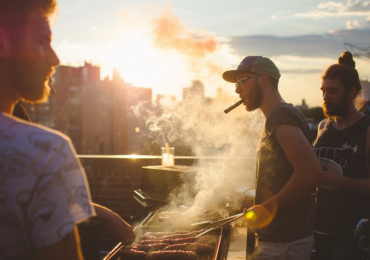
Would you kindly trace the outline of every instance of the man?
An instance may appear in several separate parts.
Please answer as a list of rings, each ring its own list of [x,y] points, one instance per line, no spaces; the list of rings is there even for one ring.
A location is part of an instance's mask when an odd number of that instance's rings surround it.
[[[97,204],[92,203],[96,213],[95,219],[102,221],[109,231],[117,237],[124,245],[133,243],[135,239],[135,234],[131,226],[124,221],[121,217],[112,211],[107,208]],[[17,103],[14,108],[13,112],[13,116],[29,122],[31,121],[27,112],[25,108],[19,103]],[[50,76],[48,83],[50,90],[50,95],[56,94],[56,91],[53,86],[51,80]]]
[[[106,213],[105,209],[101,210],[99,206],[92,206],[89,190],[84,172],[77,158],[73,147],[69,138],[55,131],[11,117],[15,104],[20,100],[37,103],[44,101],[48,98],[49,91],[48,80],[59,60],[51,46],[51,33],[48,20],[55,12],[56,4],[55,0],[0,0],[0,162],[0,259],[72,259],[82,259],[76,228],[76,224],[94,216],[96,211],[97,215]]]
[[[330,189],[318,188],[314,227],[315,233],[315,248],[319,259],[361,259],[361,251],[358,240],[355,236],[357,223],[362,219],[369,217],[370,203],[370,128],[370,118],[357,110],[354,103],[354,99],[362,88],[351,52],[344,52],[338,60],[339,64],[334,64],[327,69],[322,77],[323,109],[327,118],[320,123],[318,135],[314,145],[316,155],[321,158],[332,160],[339,164],[343,172],[343,176],[338,175],[330,166],[328,171],[324,171],[324,185]]]
[[[280,76],[279,70],[270,59],[260,56],[249,56],[244,59],[236,70],[227,71],[222,75],[226,81],[236,83],[236,91],[243,100],[247,111],[260,109],[266,118],[266,120],[257,149],[256,180],[256,189],[255,206],[249,209],[246,216],[249,224],[256,229],[257,236],[256,249],[256,259],[310,259],[313,242],[313,233],[312,226],[308,217],[309,197],[310,193],[322,179],[322,173],[319,163],[312,150],[310,131],[305,119],[301,112],[290,104],[285,103],[278,90],[278,84]]]

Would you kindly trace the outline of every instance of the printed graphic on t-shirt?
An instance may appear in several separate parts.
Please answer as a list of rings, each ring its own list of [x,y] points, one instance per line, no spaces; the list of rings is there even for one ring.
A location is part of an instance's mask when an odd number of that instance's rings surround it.
[[[350,145],[346,142],[343,146],[338,148],[330,147],[325,147],[315,148],[313,149],[315,153],[318,158],[329,159],[334,161],[340,165],[343,169],[347,164],[347,160],[349,156],[355,154],[357,151],[357,145]]]
[[[94,215],[91,203],[90,195],[84,172],[79,163],[69,140],[64,136],[41,127],[22,122],[0,112],[0,260],[11,259],[23,260],[31,259],[34,251],[57,242],[64,238],[64,236],[74,230],[74,225]]]

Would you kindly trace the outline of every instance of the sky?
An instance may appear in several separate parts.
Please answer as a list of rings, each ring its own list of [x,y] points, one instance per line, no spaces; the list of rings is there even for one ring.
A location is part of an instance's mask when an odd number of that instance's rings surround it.
[[[221,76],[223,71],[236,68],[243,58],[250,55],[261,55],[271,58],[279,68],[282,75],[279,86],[280,91],[285,101],[298,106],[304,98],[310,107],[321,106],[320,78],[324,70],[336,61],[344,49],[358,53],[358,49],[344,43],[360,47],[370,46],[370,1],[360,1],[274,0],[255,1],[243,0],[231,0],[227,1],[215,0],[169,0],[165,1],[141,0],[59,0],[59,16],[53,27],[53,45],[63,65],[82,66],[84,61],[91,62],[102,67],[102,78],[111,75],[113,67],[118,67],[125,81],[139,87],[148,87],[153,89],[153,94],[175,95],[179,101],[182,97],[182,88],[191,86],[193,80],[201,80],[205,86],[205,96],[215,97],[217,88],[221,88],[225,94],[234,95],[237,102],[238,97],[234,92],[234,85],[223,81]],[[370,61],[363,58],[355,58],[356,63],[361,79],[370,79]]]

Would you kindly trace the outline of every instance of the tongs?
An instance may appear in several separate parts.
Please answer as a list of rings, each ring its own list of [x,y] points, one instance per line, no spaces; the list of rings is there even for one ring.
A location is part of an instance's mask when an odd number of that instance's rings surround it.
[[[214,226],[201,233],[194,237],[196,237],[196,238],[201,236],[211,231],[219,228],[223,226],[236,220],[241,218],[247,214],[245,213],[241,213],[236,215],[235,215],[231,217],[227,218],[217,221],[213,222],[212,224],[220,223],[221,221],[221,224]]]

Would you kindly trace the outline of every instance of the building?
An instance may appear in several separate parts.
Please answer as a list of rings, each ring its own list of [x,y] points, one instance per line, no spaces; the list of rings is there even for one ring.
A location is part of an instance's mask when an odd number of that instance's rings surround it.
[[[305,98],[304,100],[303,98],[302,103],[301,105],[298,105],[295,107],[302,111],[306,111],[310,109],[309,108],[305,101]]]
[[[183,88],[183,100],[191,99],[196,97],[200,98],[204,98],[205,97],[204,90],[204,86],[202,82],[198,80],[196,80],[192,82],[192,86],[191,87]]]
[[[112,81],[107,78],[100,80],[100,67],[87,63],[82,67],[60,66],[56,68],[56,72],[53,76],[53,84],[57,92],[55,95],[51,95],[49,99],[45,104],[34,105],[24,104],[29,113],[31,120],[62,132],[70,137],[78,154],[125,154],[134,151],[140,147],[130,146],[130,141],[136,139],[138,135],[136,131],[137,123],[131,109],[132,106],[136,106],[141,101],[150,101],[152,98],[152,90],[147,88],[137,88],[126,82],[120,77],[119,69],[114,69]]]

